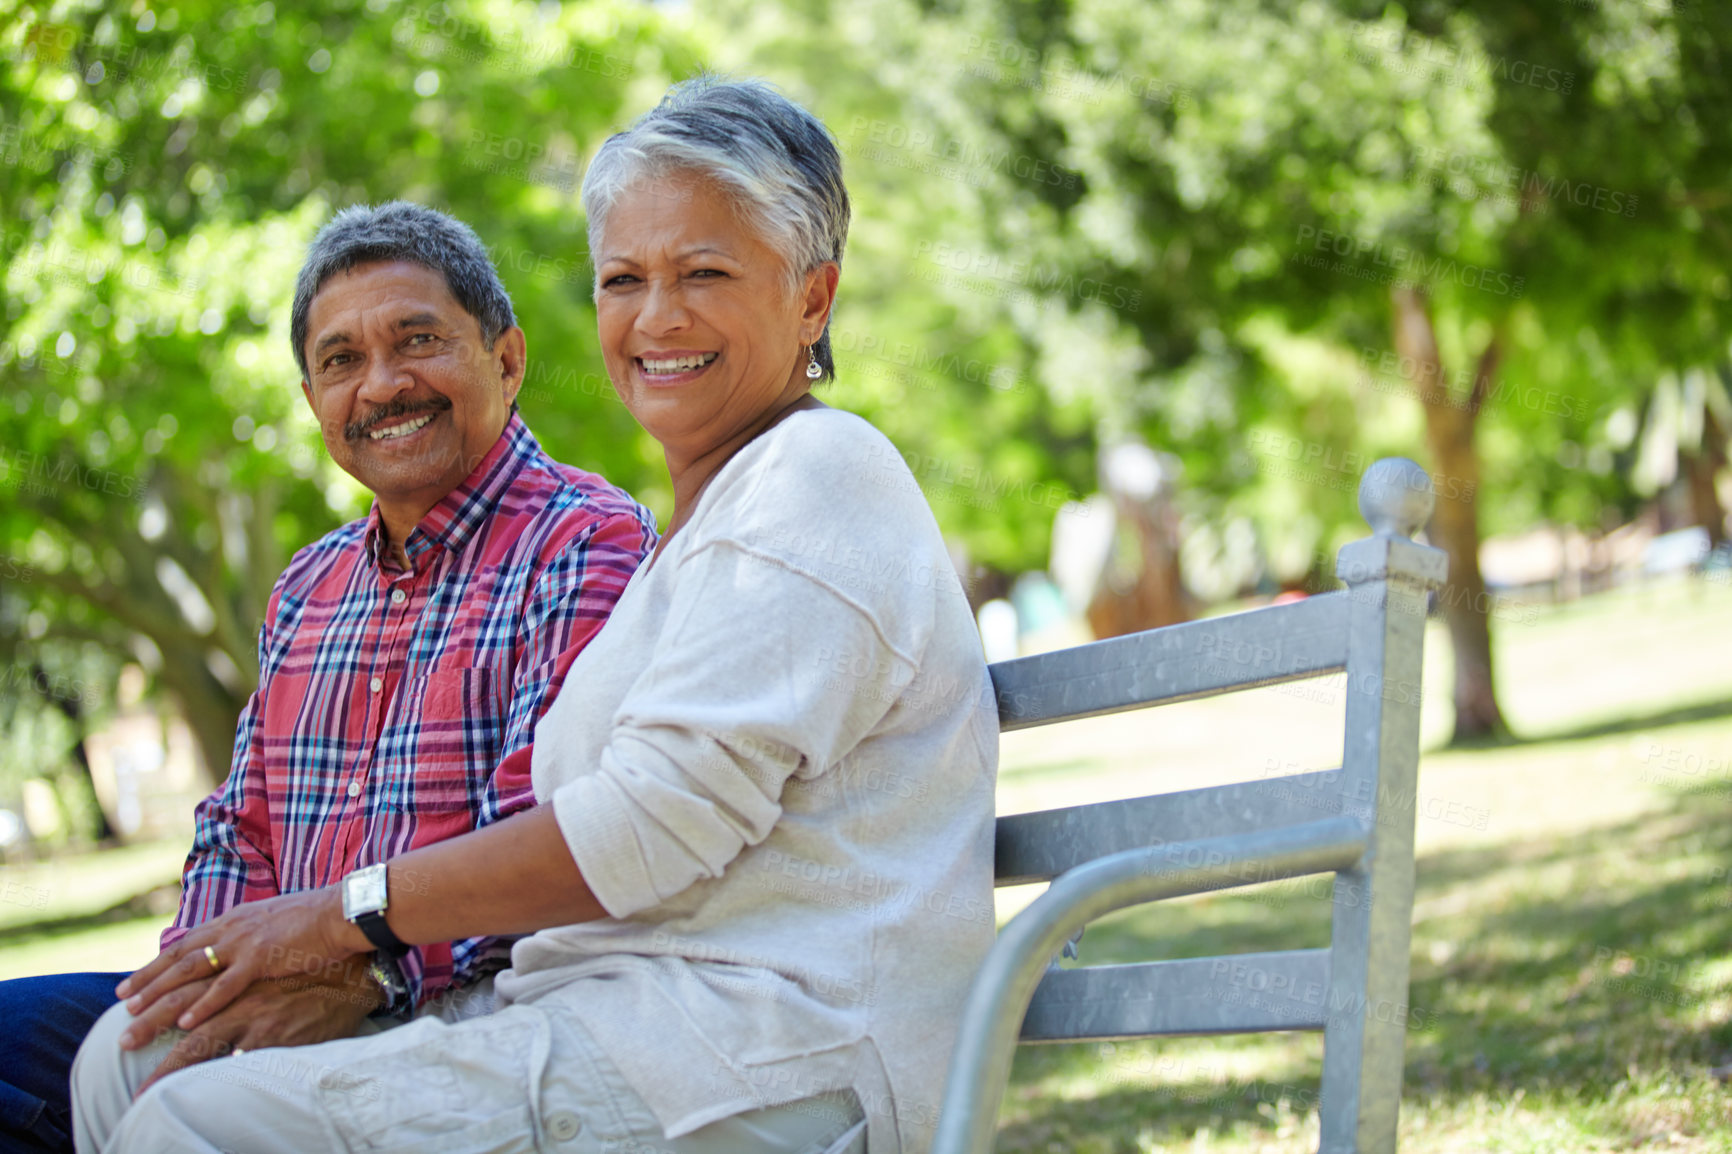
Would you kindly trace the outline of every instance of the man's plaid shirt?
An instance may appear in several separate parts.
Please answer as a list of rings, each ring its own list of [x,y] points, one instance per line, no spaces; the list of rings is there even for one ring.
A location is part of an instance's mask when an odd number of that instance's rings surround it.
[[[197,808],[194,844],[182,877],[185,891],[175,924],[162,937],[163,946],[238,903],[333,884],[350,871],[453,836],[534,805],[529,765],[535,726],[555,696],[572,661],[603,623],[655,537],[653,516],[602,478],[551,460],[514,411],[501,437],[467,479],[434,507],[405,542],[411,571],[376,556],[383,535],[377,509],[297,553],[275,586],[260,635],[260,684],[240,717],[228,780]],[[509,954],[509,939],[479,938],[415,948],[400,964],[418,1004],[497,968]]]

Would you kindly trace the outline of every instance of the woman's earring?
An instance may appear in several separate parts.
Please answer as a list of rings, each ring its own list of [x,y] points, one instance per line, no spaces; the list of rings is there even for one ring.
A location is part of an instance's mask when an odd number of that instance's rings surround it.
[[[809,362],[806,368],[806,374],[809,379],[815,381],[823,375],[823,369],[817,361],[812,346],[808,346],[808,352]]]

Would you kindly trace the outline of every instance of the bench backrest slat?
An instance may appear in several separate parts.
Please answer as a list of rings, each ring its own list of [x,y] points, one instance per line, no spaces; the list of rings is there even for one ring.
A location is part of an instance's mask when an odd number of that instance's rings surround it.
[[[1329,950],[1315,949],[1246,954],[1225,958],[1201,958],[1049,970],[1034,994],[1022,1026],[1021,1040],[1025,1043],[1100,1041],[1159,1035],[1197,1035],[1323,1029],[1327,1014],[1326,994],[1329,986]]]
[[[1294,821],[1321,818],[1341,812],[1340,773],[1339,769],[1002,817],[996,822],[995,883],[1000,886],[1046,881],[1085,862],[1130,848],[1184,842],[1253,831]]]
[[[1308,678],[1345,669],[1347,650],[1348,594],[1332,592],[1289,604],[1191,622],[995,664],[990,668],[998,700],[1001,730],[1007,731],[1216,695],[1236,690]]]

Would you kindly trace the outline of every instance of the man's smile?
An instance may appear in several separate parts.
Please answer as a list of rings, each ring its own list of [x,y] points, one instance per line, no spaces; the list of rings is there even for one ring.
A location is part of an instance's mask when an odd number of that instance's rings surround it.
[[[442,396],[434,396],[422,400],[408,401],[399,399],[380,406],[363,418],[351,421],[344,428],[345,439],[352,442],[366,438],[375,442],[397,439],[412,434],[452,407],[452,401]]]
[[[398,438],[412,433],[425,425],[432,420],[435,414],[429,413],[404,422],[370,432],[368,436],[375,441]]]

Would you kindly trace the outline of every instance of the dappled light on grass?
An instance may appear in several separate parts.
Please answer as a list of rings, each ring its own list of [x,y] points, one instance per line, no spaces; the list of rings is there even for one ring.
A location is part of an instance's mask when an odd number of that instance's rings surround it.
[[[1447,911],[1416,919],[1401,1145],[1406,1152],[1521,1150],[1569,1152],[1630,1149],[1649,1143],[1682,1150],[1723,1150],[1732,1128],[1724,1091],[1705,1074],[1732,1053],[1732,975],[1722,953],[1732,937],[1732,902],[1725,864],[1732,860],[1732,796],[1722,787],[1676,792],[1670,807],[1559,842],[1443,851],[1420,858],[1417,902]],[[1317,1035],[1297,1034],[1023,1048],[1019,1053],[999,1146],[1004,1151],[1104,1150],[1314,1151],[1322,1040]],[[1098,923],[1083,940],[1084,963],[1242,951],[1318,945],[1326,926],[1328,901],[1299,894],[1275,901],[1254,892],[1144,908]],[[1436,899],[1466,889],[1476,900],[1443,907]]]
[[[1573,1154],[1640,1149],[1698,1152],[1732,1150],[1729,1093],[1707,1071],[1732,1061],[1732,756],[1732,668],[1723,658],[1732,598],[1693,581],[1629,589],[1538,614],[1533,627],[1507,631],[1498,656],[1507,705],[1522,740],[1502,747],[1432,751],[1422,758],[1416,831],[1418,854],[1401,1145],[1403,1154]],[[1316,1033],[1022,1047],[1001,1118],[999,1151],[1314,1154],[1323,1040]],[[1178,707],[1074,726],[1062,741],[1007,747],[1002,791],[1026,809],[1204,785],[1204,761],[1231,780],[1293,739],[1303,768],[1333,765],[1323,734],[1338,718],[1315,718],[1266,692],[1213,702],[1218,716],[1186,718]],[[1329,931],[1328,879],[1306,879],[1123,911],[1090,927],[1081,944],[1081,963],[1095,964],[1323,946]],[[1432,635],[1427,649],[1427,733],[1448,733],[1434,709],[1449,668]],[[1211,728],[1219,755],[1208,759]]]

